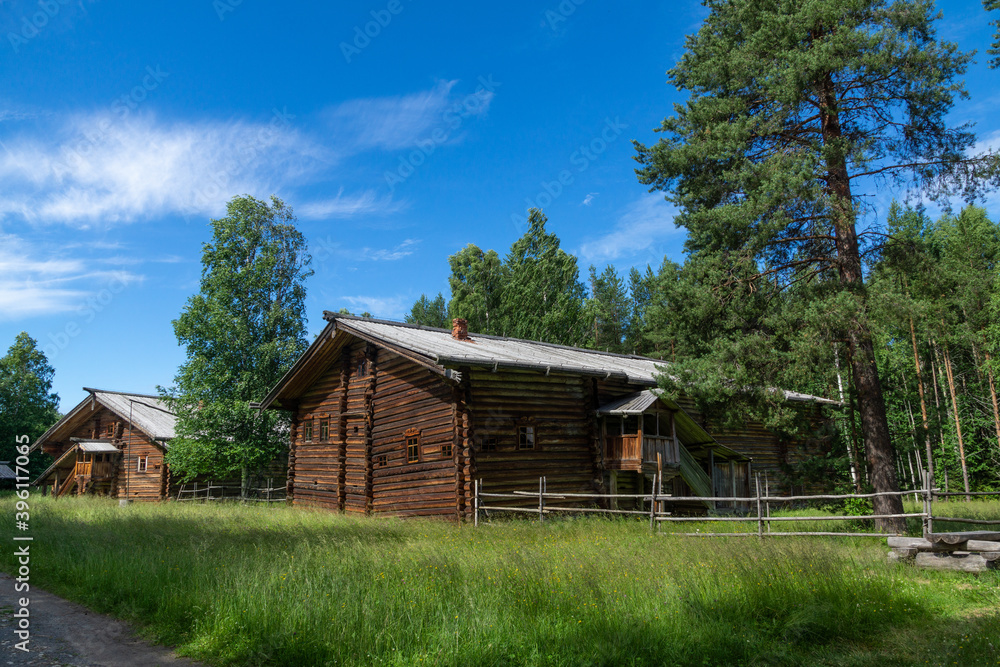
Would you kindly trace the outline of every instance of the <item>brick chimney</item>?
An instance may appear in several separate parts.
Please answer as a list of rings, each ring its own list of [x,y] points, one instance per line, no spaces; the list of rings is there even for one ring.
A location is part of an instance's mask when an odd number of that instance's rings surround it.
[[[455,340],[470,341],[468,333],[468,323],[466,319],[462,318],[454,318],[452,322],[452,336]]]

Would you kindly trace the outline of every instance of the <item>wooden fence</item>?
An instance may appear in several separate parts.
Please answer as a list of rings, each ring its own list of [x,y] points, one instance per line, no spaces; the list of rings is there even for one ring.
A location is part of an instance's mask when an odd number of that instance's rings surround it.
[[[205,484],[194,483],[190,485],[184,484],[178,491],[175,500],[179,502],[188,501],[199,501],[206,502],[226,500],[231,501],[260,502],[269,503],[286,501],[286,490],[285,486],[274,487],[272,478],[267,478],[267,487],[258,487],[248,488],[248,497],[243,497],[242,489],[240,485],[213,484],[212,480]]]
[[[650,528],[655,529],[665,522],[727,522],[756,523],[757,530],[744,532],[714,532],[682,533],[689,536],[708,537],[741,536],[856,536],[883,537],[898,536],[898,533],[797,531],[773,531],[771,523],[814,521],[872,520],[902,518],[920,518],[924,535],[933,533],[933,520],[983,525],[1000,525],[1000,520],[969,519],[934,515],[934,498],[970,495],[964,493],[941,493],[933,487],[933,481],[927,471],[921,471],[922,488],[902,491],[861,494],[832,494],[785,496],[770,496],[762,486],[759,474],[755,481],[755,495],[748,497],[716,496],[674,496],[662,493],[662,479],[658,474],[654,479],[652,492],[640,494],[547,493],[545,477],[539,478],[538,491],[515,491],[507,493],[483,492],[482,480],[477,480],[474,489],[474,525],[478,526],[481,518],[488,518],[491,511],[534,514],[542,522],[547,515],[562,513],[589,513],[648,517]],[[847,500],[909,495],[922,502],[922,511],[891,514],[842,515],[834,516],[772,516],[772,505],[785,506],[792,503]],[[740,516],[675,516],[669,509],[674,503],[714,503],[725,502],[744,506],[745,514]],[[650,509],[611,509],[618,500],[631,500]],[[537,506],[507,503],[493,504],[491,500],[523,501],[529,498],[537,499]],[[981,492],[971,495],[984,496],[1000,496],[1000,492]],[[566,505],[566,501],[588,505],[580,507]],[[561,501],[559,506],[546,501]]]

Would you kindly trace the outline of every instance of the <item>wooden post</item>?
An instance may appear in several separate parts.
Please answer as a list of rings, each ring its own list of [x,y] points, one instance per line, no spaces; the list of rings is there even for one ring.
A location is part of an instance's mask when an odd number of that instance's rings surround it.
[[[929,469],[923,472],[925,484],[924,485],[924,501],[926,518],[925,523],[925,536],[933,532],[933,513],[932,506],[933,474]]]
[[[770,497],[769,488],[769,484],[766,472],[765,470],[765,497]],[[765,505],[766,517],[770,518],[769,501],[765,501]],[[771,529],[770,521],[767,521],[767,532],[770,533]]]
[[[545,477],[543,476],[539,478],[539,522],[542,522],[544,519],[544,503],[545,481]]]
[[[758,536],[761,540],[763,536],[763,518],[761,508],[761,492],[759,475],[755,478],[756,486],[756,503],[757,509],[758,531]]]
[[[653,487],[651,493],[650,520],[650,527],[651,531],[654,530],[655,524],[655,520],[657,496],[657,479],[658,475],[654,473]]]
[[[479,519],[479,496],[482,479],[478,479],[474,481],[473,491],[474,523],[474,527],[478,527]]]

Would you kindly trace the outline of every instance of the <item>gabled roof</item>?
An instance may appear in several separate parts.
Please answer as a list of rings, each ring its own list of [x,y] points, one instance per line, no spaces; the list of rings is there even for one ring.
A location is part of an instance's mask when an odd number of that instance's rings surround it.
[[[0,463],[0,480],[16,480],[16,474],[13,469],[8,466],[8,462],[4,461]]]
[[[641,356],[617,354],[535,341],[471,333],[468,341],[453,339],[451,330],[339,314],[326,311],[323,318],[330,322],[310,347],[260,403],[262,409],[296,400],[309,384],[328,367],[347,338],[341,334],[348,334],[393,350],[448,377],[460,367],[530,370],[548,373],[555,372],[620,380],[636,386],[656,387],[656,374],[663,371],[666,361]],[[785,391],[786,400],[829,402],[825,399]]]
[[[110,410],[120,418],[145,434],[154,441],[165,442],[175,437],[175,415],[170,411],[165,402],[158,397],[144,394],[110,391],[83,387],[90,395],[71,410],[32,444],[31,451],[34,451],[46,441],[64,439],[89,418],[91,413],[100,405]]]

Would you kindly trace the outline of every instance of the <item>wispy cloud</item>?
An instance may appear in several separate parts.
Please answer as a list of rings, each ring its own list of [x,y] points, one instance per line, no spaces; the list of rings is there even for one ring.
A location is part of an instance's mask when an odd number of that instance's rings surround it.
[[[417,239],[406,239],[391,248],[374,248],[370,247],[354,248],[347,248],[331,237],[324,237],[315,242],[312,252],[315,261],[322,262],[331,257],[353,262],[376,261],[396,261],[413,254],[421,241]]]
[[[312,219],[350,218],[362,214],[370,215],[375,214],[385,215],[397,212],[405,207],[405,203],[384,196],[380,196],[373,190],[368,190],[360,194],[346,197],[342,187],[334,198],[310,201],[295,207],[296,214],[301,218]]]
[[[673,220],[677,212],[675,208],[666,202],[660,194],[650,193],[644,195],[625,210],[617,220],[611,232],[597,239],[583,243],[578,253],[585,261],[607,261],[632,257],[647,250],[668,237],[682,235],[684,232],[675,226]]]
[[[437,127],[454,127],[461,124],[461,119],[471,116],[481,116],[488,112],[494,93],[483,89],[460,98],[456,89],[457,80],[438,82],[432,89],[406,95],[352,100],[329,110],[326,115],[333,131],[355,150],[377,149],[394,150],[412,147]]]
[[[0,177],[6,182],[6,194],[0,197],[0,217],[18,216],[30,222],[59,222],[81,227],[125,222],[161,214],[219,214],[233,193],[277,191],[281,186],[317,169],[328,153],[285,123],[232,122],[161,123],[151,115],[124,120],[104,114],[76,116],[56,130],[55,138],[21,137],[4,143],[0,152]]]
[[[94,263],[82,257],[49,256],[45,259],[36,259],[40,253],[15,235],[0,235],[0,320],[17,320],[36,315],[62,313],[79,309],[88,297],[99,291],[103,285],[113,282],[126,285],[142,281],[143,276],[128,271],[93,269]]]
[[[581,203],[585,206],[590,206],[595,198],[599,193],[588,193]]]

